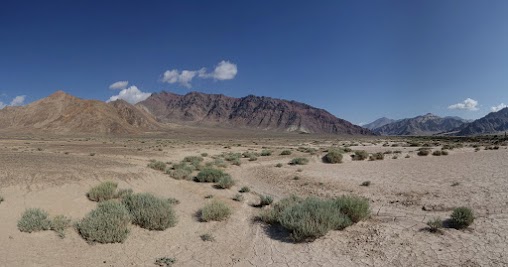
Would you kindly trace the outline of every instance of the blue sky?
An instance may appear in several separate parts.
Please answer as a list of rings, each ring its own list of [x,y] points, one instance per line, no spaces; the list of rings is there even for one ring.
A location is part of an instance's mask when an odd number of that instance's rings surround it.
[[[398,119],[432,112],[443,116],[452,115],[470,119],[484,116],[495,106],[508,101],[508,1],[431,0],[427,1],[264,1],[19,1],[3,0],[0,10],[0,99],[3,105],[28,103],[46,96],[57,90],[63,90],[80,98],[107,100],[116,95],[130,97],[131,101],[145,97],[147,93],[164,90],[183,94],[190,91],[224,94],[237,97],[254,94],[300,101],[325,109],[337,116],[355,123],[369,122],[382,116]],[[118,81],[129,81],[127,86],[112,90],[109,86]]]

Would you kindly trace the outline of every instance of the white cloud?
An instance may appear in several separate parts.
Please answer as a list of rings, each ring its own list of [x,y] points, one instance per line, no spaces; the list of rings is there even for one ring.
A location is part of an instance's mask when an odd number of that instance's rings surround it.
[[[165,71],[161,80],[163,82],[173,84],[177,83],[185,87],[190,88],[192,87],[191,82],[196,76],[203,79],[212,78],[216,80],[230,80],[234,78],[238,72],[237,65],[228,61],[223,60],[216,66],[213,72],[207,73],[206,68],[202,68],[198,70],[184,70],[180,71],[177,69],[169,70]]]
[[[478,109],[478,101],[474,100],[470,98],[467,98],[467,99],[460,103],[454,104],[449,106],[448,109],[455,109],[473,111],[477,111]]]
[[[496,106],[491,107],[491,111],[494,112],[496,112],[504,108],[508,107],[508,105],[507,105],[503,103],[500,104]]]
[[[24,103],[26,96],[24,95],[20,95],[22,96],[17,96],[11,101],[10,106],[22,106]]]
[[[7,106],[20,106],[24,105],[24,101],[25,101],[26,97],[25,95],[22,95],[14,97],[10,103],[11,104],[6,104],[0,101],[0,109],[2,109],[6,107]]]
[[[118,81],[114,83],[109,86],[109,88],[114,90],[125,89],[128,85],[129,82],[127,81]]]
[[[238,72],[237,65],[228,61],[223,60],[217,65],[212,73],[206,73],[204,70],[201,74],[200,72],[200,77],[205,78],[212,78],[216,80],[230,80],[234,78]]]
[[[124,100],[129,103],[134,104],[135,104],[146,99],[150,97],[151,93],[143,92],[139,90],[136,86],[131,86],[128,88],[124,89],[120,91],[118,95],[113,96],[106,102],[115,101],[120,99]]]

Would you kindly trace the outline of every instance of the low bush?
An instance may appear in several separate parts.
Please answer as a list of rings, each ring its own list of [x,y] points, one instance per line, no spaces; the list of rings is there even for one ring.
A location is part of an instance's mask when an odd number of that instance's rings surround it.
[[[166,167],[166,163],[165,163],[161,161],[153,161],[148,164],[148,167],[154,169],[154,170],[165,171]]]
[[[352,155],[353,160],[360,161],[362,161],[368,158],[369,156],[369,155],[366,151],[362,150],[358,151],[356,151],[355,150],[354,155]]]
[[[381,160],[385,159],[385,155],[383,153],[379,152],[377,153],[372,154],[372,156],[374,159],[375,160]]]
[[[292,153],[292,151],[288,150],[284,150],[279,154],[282,155],[291,155]]]
[[[473,211],[469,208],[465,207],[460,207],[454,209],[451,216],[451,226],[456,229],[461,229],[466,228],[471,224],[472,224],[475,218],[474,217]]]
[[[211,182],[215,183],[219,181],[222,177],[229,176],[228,174],[223,171],[218,169],[208,168],[199,172],[195,179],[198,182]]]
[[[84,217],[82,221],[77,224],[78,231],[83,238],[89,242],[107,243],[124,242],[129,233],[129,226],[131,219],[129,212],[123,204],[111,200],[99,203],[96,209],[93,210]]]
[[[201,210],[201,220],[206,221],[222,221],[226,219],[230,216],[232,212],[229,206],[226,204],[222,202],[217,200],[214,200],[208,204],[205,205]]]
[[[300,241],[313,240],[324,235],[331,230],[338,230],[343,229],[350,225],[354,222],[345,211],[351,212],[344,206],[352,206],[344,204],[346,198],[330,199],[329,200],[310,197],[303,199],[295,196],[291,196],[278,202],[270,209],[263,211],[260,216],[262,221],[271,224],[277,223],[290,231],[292,238],[296,241]],[[347,197],[347,199],[357,199],[353,197]]]
[[[259,206],[261,207],[269,205],[273,203],[273,197],[267,195],[263,195],[261,196],[260,197],[260,202]]]
[[[242,202],[244,200],[244,196],[240,194],[236,194],[233,198],[233,200],[240,202]]]
[[[365,181],[361,183],[361,186],[365,186],[366,187],[370,186],[371,182],[369,181]]]
[[[29,233],[39,231],[47,230],[51,229],[51,221],[47,212],[38,208],[30,208],[25,211],[22,215],[20,219],[17,224],[18,229],[22,232],[27,232]]]
[[[420,149],[417,154],[419,156],[428,156],[430,154],[430,150],[428,149]]]
[[[284,167],[283,166],[283,164],[282,163],[278,163],[274,166],[278,168]]]
[[[323,161],[326,163],[336,164],[338,163],[342,163],[343,155],[339,151],[335,150],[331,150],[323,157]]]
[[[152,230],[164,230],[175,225],[176,223],[176,216],[173,210],[172,203],[166,199],[162,199],[148,193],[143,193],[141,194],[135,194],[125,197],[122,202],[130,213],[133,223],[145,229]]]
[[[231,176],[229,175],[225,175],[221,177],[217,183],[217,187],[221,189],[228,189],[232,187],[235,183]]]
[[[165,257],[160,257],[162,258],[157,258],[154,264],[157,266],[164,267],[169,267],[173,266],[174,263],[176,263],[176,259],[175,258]]]
[[[207,233],[208,234],[204,234],[199,237],[204,241],[214,242],[215,241],[215,237],[211,234]]]
[[[367,199],[362,197],[347,195],[334,199],[334,203],[339,209],[339,210],[350,218],[352,222],[356,223],[367,218],[370,214],[370,208],[369,203]]]
[[[241,193],[245,193],[250,192],[250,188],[246,186],[244,186],[238,191]]]
[[[91,188],[89,192],[88,191],[87,196],[91,201],[95,201],[98,202],[112,199],[116,197],[116,191],[118,184],[115,182],[110,181],[106,181],[96,186]]]
[[[449,152],[446,150],[442,150],[441,153],[443,156],[449,155]]]
[[[309,160],[306,158],[296,158],[292,159],[289,163],[291,165],[305,165],[309,163]]]
[[[440,150],[436,150],[432,152],[432,155],[435,156],[441,156],[442,155],[442,151]]]
[[[429,226],[428,230],[433,233],[439,232],[443,226],[443,223],[441,219],[437,218],[430,220],[427,222],[428,228]]]
[[[272,151],[270,150],[262,150],[261,154],[259,155],[264,156],[270,156],[272,155]]]
[[[170,175],[173,178],[179,180],[185,180],[190,178],[192,173],[192,171],[188,169],[184,168],[178,168],[180,169],[171,170],[167,170],[166,173]]]
[[[68,218],[62,215],[58,215],[51,220],[50,229],[54,231],[58,234],[59,237],[64,238],[65,236],[65,229],[67,229],[71,224],[71,219]]]

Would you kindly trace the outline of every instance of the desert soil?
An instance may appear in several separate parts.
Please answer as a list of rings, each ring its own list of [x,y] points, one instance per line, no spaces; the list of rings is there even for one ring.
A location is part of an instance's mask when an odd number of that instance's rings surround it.
[[[322,150],[314,155],[296,151],[300,146],[323,148],[350,142],[336,139],[293,136],[294,137],[220,139],[162,138],[0,138],[0,194],[5,199],[0,205],[0,266],[154,266],[155,259],[162,257],[176,258],[175,266],[508,266],[508,150],[504,147],[498,150],[481,150],[475,153],[472,147],[451,150],[448,156],[417,156],[414,147],[384,147],[369,140],[359,140],[364,146],[352,147],[372,152],[402,150],[396,160],[390,155],[379,161],[351,161],[347,156],[343,164],[326,164],[321,161]],[[51,216],[62,214],[78,221],[97,205],[87,199],[86,192],[93,186],[105,180],[117,181],[120,188],[131,188],[136,192],[149,192],[162,197],[174,197],[181,202],[175,207],[178,218],[177,225],[164,231],[148,231],[132,225],[130,235],[124,243],[110,244],[89,244],[73,229],[67,229],[65,238],[60,238],[52,231],[22,233],[17,228],[17,222],[25,209],[35,207],[45,209]],[[255,220],[261,209],[252,206],[259,202],[259,195],[272,195],[276,201],[291,194],[330,197],[346,194],[360,195],[370,199],[372,217],[341,231],[333,231],[313,242],[293,243],[283,229],[267,226]],[[233,188],[226,190],[215,189],[212,185],[174,179],[161,172],[146,167],[150,159],[175,163],[190,155],[210,154],[205,160],[224,152],[261,151],[263,146],[275,151],[270,157],[259,157],[257,161],[242,160],[242,166],[229,165],[226,169],[237,182]],[[425,231],[427,220],[437,217],[448,219],[452,209],[459,206],[468,206],[474,210],[477,219],[467,230],[444,229],[442,235]],[[232,216],[225,222],[200,222],[195,214],[209,201],[208,194],[225,201],[234,209]],[[231,200],[242,186],[249,186],[251,190],[242,203]],[[286,163],[296,156],[309,157],[310,164],[302,166],[291,166]],[[215,242],[203,242],[199,236],[208,233],[215,237]],[[282,149],[293,149],[293,156],[279,156]],[[372,182],[368,187],[359,185],[367,180]],[[275,168],[276,163],[284,163],[283,167]]]

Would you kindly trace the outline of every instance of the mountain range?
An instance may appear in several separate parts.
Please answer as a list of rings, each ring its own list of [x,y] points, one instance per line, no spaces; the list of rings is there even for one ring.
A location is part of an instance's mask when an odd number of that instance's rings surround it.
[[[299,102],[251,95],[240,98],[229,97],[221,94],[208,94],[193,92],[183,95],[166,92],[153,94],[147,99],[135,105],[150,113],[161,122],[171,122],[190,123],[194,125],[229,127],[256,129],[261,130],[291,132],[333,134],[368,135],[372,135],[371,131],[334,116],[325,110],[317,108]]]
[[[484,117],[477,120],[466,120],[459,117],[440,117],[430,113],[412,118],[394,120],[383,117],[372,122],[363,126],[370,129],[376,134],[383,135],[410,135],[414,136],[421,135],[444,135],[465,136],[487,134],[493,134],[503,132],[508,130],[508,107],[499,111],[490,113]]]
[[[180,95],[164,92],[153,94],[147,99],[135,105],[130,104],[122,100],[108,102],[80,99],[63,92],[59,91],[47,97],[24,106],[14,107],[7,107],[0,110],[0,131],[17,133],[90,134],[137,134],[149,132],[163,132],[167,123],[184,124],[207,127],[240,128],[270,131],[328,134],[363,135],[374,135],[371,131],[334,116],[325,110],[317,108],[298,102],[250,95],[242,98],[234,98],[220,95],[192,92],[185,95]]]

